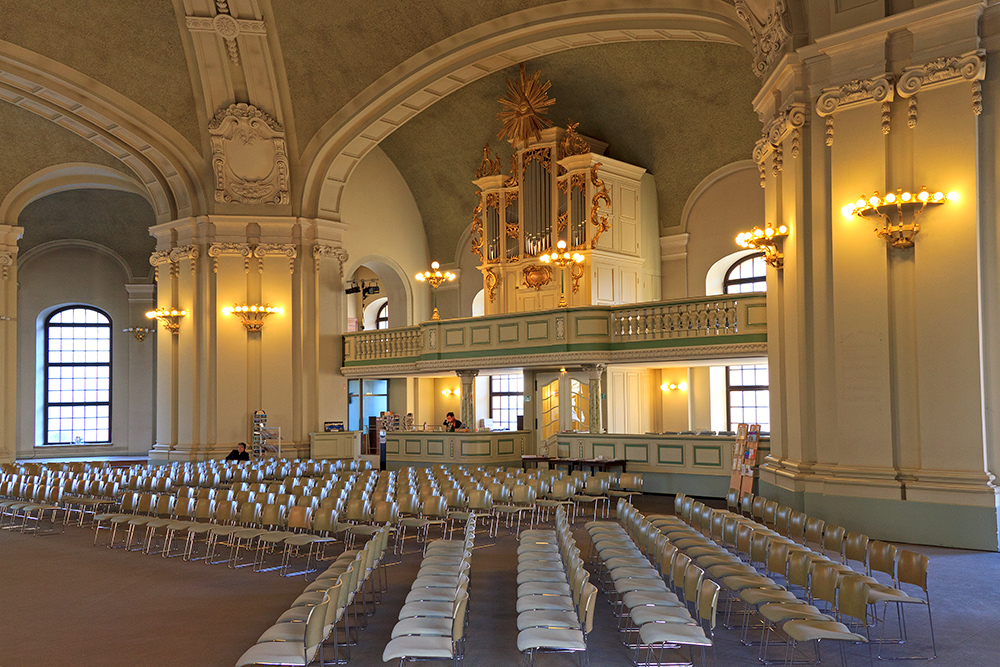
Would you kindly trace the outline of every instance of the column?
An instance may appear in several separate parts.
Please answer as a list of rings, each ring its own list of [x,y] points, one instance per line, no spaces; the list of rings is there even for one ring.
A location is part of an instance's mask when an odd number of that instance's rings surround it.
[[[607,366],[606,364],[597,364],[587,368],[589,379],[589,433],[602,433],[602,428],[604,407],[605,399],[602,390],[602,379]]]
[[[3,362],[2,382],[0,382],[0,405],[3,409],[0,413],[0,463],[13,463],[16,457],[16,420],[17,404],[16,397],[17,375],[17,330],[16,326],[17,304],[17,243],[23,232],[23,228],[9,225],[0,225],[0,288],[0,346]]]
[[[463,370],[457,372],[461,382],[460,420],[466,428],[475,429],[475,424],[474,381],[479,372],[478,370]]]

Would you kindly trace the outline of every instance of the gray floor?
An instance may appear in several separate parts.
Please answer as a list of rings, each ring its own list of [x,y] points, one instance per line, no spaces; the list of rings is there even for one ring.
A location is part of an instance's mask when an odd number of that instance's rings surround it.
[[[71,664],[77,667],[131,665],[229,666],[235,661],[306,586],[301,577],[281,578],[275,573],[254,573],[140,554],[92,547],[92,531],[70,527],[65,534],[39,537],[0,531],[0,557],[4,574],[0,612],[0,667]],[[940,658],[933,664],[953,666],[1000,665],[1000,554],[913,547],[931,557],[931,591]],[[516,541],[511,535],[501,535],[494,546],[482,539],[474,557],[467,666],[519,665],[522,659],[516,649],[515,603]],[[409,555],[389,567],[390,589],[353,651],[351,665],[378,665],[392,625],[418,567],[419,555]],[[631,653],[619,643],[607,599],[599,598],[590,656],[592,665],[630,665]],[[717,636],[716,665],[756,665],[756,650],[739,645],[735,633],[721,628]],[[928,647],[925,616],[912,613],[910,629],[917,651]],[[638,504],[648,512],[668,510],[670,498],[645,497]],[[849,650],[849,665],[867,665],[867,652],[860,646]],[[540,656],[539,666],[577,664],[572,657]],[[838,664],[834,651],[826,649],[827,664]]]

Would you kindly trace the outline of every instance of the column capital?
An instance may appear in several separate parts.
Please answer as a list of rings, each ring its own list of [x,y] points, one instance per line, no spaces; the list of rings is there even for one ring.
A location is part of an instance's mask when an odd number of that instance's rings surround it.
[[[603,363],[599,363],[589,366],[587,366],[586,369],[588,376],[591,380],[600,380],[608,365]]]
[[[457,370],[456,373],[461,379],[464,382],[472,382],[475,377],[479,375],[479,370]]]

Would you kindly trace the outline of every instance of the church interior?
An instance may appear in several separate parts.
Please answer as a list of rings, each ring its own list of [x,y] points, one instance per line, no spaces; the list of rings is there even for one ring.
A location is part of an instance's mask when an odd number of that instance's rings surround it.
[[[789,516],[811,517],[828,527],[815,544],[843,568],[839,601],[846,607],[853,573],[844,535],[896,548],[889,579],[872,572],[869,546],[857,586],[867,585],[870,614],[852,632],[901,632],[877,596],[914,563],[924,562],[923,599],[905,616],[912,640],[847,643],[844,664],[899,657],[909,649],[946,664],[989,664],[997,651],[1000,503],[1000,87],[987,74],[993,43],[1000,49],[1000,3],[995,0],[0,0],[0,551],[9,581],[0,664],[40,665],[75,657],[79,664],[309,664],[239,660],[324,567],[379,552],[360,599],[380,612],[351,629],[353,664],[380,664],[421,559],[449,547],[384,546],[374,506],[417,495],[416,488],[455,489],[468,511],[470,490],[531,488],[532,528],[554,533],[524,533],[499,509],[474,519],[466,642],[442,642],[473,665],[518,664],[532,635],[513,608],[525,544],[559,539],[556,560],[575,563],[574,542],[597,589],[589,659],[595,664],[641,664],[617,618],[615,579],[598,553],[615,519],[637,540],[641,525],[665,536],[638,544],[656,568],[668,544],[696,540],[695,553],[765,577],[771,566],[733,539],[727,553],[696,551],[751,522],[791,553],[811,545]],[[267,563],[261,530],[242,562],[236,548],[240,491],[285,495],[281,529],[339,543],[306,577],[281,577]],[[219,552],[236,554],[205,569],[214,542],[189,526],[171,547],[168,524],[199,488],[233,506]],[[708,664],[757,664],[758,646],[744,646],[739,591],[724,587]],[[125,517],[125,536],[107,532],[102,512],[128,512],[125,497],[172,493],[163,533]],[[313,488],[309,517],[323,508],[324,493],[341,493],[341,533],[291,527],[285,513]],[[55,605],[67,627],[65,637],[40,650],[30,628]],[[428,516],[421,507],[396,507],[414,526]],[[245,442],[252,462],[221,461]],[[576,655],[537,657],[541,664],[575,664]],[[569,606],[582,623],[586,585]],[[749,626],[762,618],[758,603],[744,603]],[[570,504],[568,525],[544,503]],[[60,509],[47,514],[16,503],[27,499]],[[363,529],[347,507],[364,499]],[[344,638],[323,644],[328,664]],[[135,596],[140,581],[155,580],[147,596]],[[512,604],[492,614],[490,605],[508,595]],[[825,641],[824,664],[841,658]]]

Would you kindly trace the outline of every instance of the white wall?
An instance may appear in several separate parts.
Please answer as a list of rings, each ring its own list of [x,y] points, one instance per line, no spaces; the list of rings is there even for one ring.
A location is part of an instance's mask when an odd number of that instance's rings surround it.
[[[351,275],[356,267],[362,264],[372,267],[383,261],[404,281],[402,294],[395,294],[383,270],[376,269],[390,300],[390,326],[400,326],[429,319],[430,311],[429,287],[412,279],[414,275],[427,269],[430,261],[423,222],[415,201],[405,181],[390,159],[376,147],[361,161],[350,177],[344,190],[342,208],[342,221],[348,226],[343,235],[343,244],[349,255],[347,275]],[[398,298],[405,298],[407,321],[399,322],[395,318],[401,310],[395,306]]]
[[[153,444],[153,404],[155,335],[150,335],[142,343],[121,329],[133,326],[150,326],[143,314],[153,303],[141,297],[130,302],[127,287],[129,277],[122,263],[107,250],[85,245],[63,245],[30,253],[22,257],[18,272],[20,285],[16,323],[18,340],[18,417],[17,458],[87,455],[145,455]],[[35,381],[45,358],[38,338],[48,314],[57,308],[73,304],[89,305],[103,310],[110,316],[112,325],[112,446],[65,446],[36,448],[36,444],[44,441],[40,406],[43,384]]]

